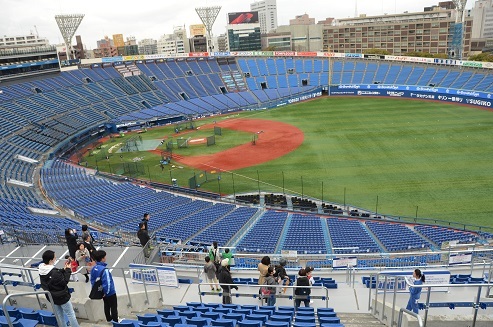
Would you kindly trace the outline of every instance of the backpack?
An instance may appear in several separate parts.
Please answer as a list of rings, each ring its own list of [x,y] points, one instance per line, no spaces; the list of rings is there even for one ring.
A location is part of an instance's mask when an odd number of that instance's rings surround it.
[[[102,283],[102,274],[105,272],[103,271],[107,268],[104,268],[101,272],[100,276],[97,278],[91,289],[89,296],[90,299],[103,299],[104,295],[104,293]]]

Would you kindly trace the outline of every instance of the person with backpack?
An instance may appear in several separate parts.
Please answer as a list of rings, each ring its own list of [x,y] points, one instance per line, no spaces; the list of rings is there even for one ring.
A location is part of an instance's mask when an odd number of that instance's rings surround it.
[[[46,291],[50,292],[53,302],[53,309],[58,321],[65,322],[64,314],[67,314],[71,327],[79,327],[72,304],[70,301],[71,297],[68,287],[71,274],[71,270],[70,263],[65,263],[64,269],[55,268],[56,257],[54,251],[48,250],[42,254],[42,262],[38,267],[41,285],[41,288]]]
[[[277,289],[278,288],[274,287],[278,285],[276,278],[274,277],[275,271],[274,267],[270,266],[269,266],[267,270],[267,273],[265,277],[264,285],[261,290],[262,294],[263,297],[267,299],[267,305],[270,306],[274,306],[276,302],[276,293]]]
[[[100,279],[102,287],[103,295],[104,311],[107,322],[118,322],[118,309],[117,298],[114,281],[110,272],[106,267],[106,251],[100,250],[95,252],[94,256],[96,261],[96,265],[92,268],[91,273],[91,284],[93,287],[97,280]]]
[[[409,289],[410,296],[406,309],[412,311],[417,314],[419,309],[418,302],[419,299],[422,291],[422,287],[414,287],[410,286]],[[421,271],[420,269],[415,269],[413,273],[414,280],[413,283],[415,285],[422,285],[425,281],[425,276]]]
[[[305,307],[309,307],[310,306],[310,302],[309,297],[311,293],[310,285],[310,281],[307,277],[306,272],[304,268],[301,268],[298,273],[298,277],[296,282],[295,295],[295,306],[296,308],[300,307],[302,300],[304,303]]]

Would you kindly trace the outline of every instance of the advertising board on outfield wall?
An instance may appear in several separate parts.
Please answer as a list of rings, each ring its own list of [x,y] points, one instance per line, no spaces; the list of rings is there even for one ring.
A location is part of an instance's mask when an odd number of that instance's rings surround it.
[[[227,52],[206,52],[190,53],[168,54],[138,55],[132,56],[124,56],[100,58],[100,63],[116,62],[123,61],[148,60],[175,58],[191,58],[222,57],[302,57],[325,58],[359,58],[369,60],[380,60],[395,61],[413,63],[424,63],[442,65],[457,66],[477,68],[493,69],[493,63],[487,62],[482,62],[459,60],[431,58],[415,57],[388,55],[379,55],[351,53],[313,52],[279,51],[247,51]],[[82,58],[82,64],[88,64],[95,63],[86,60]]]
[[[390,97],[410,98],[428,100],[433,100],[437,101],[471,105],[487,108],[493,108],[493,94],[471,91],[465,91],[452,89],[412,86],[388,85],[341,85],[339,86],[331,86],[329,89],[329,96],[367,96]]]

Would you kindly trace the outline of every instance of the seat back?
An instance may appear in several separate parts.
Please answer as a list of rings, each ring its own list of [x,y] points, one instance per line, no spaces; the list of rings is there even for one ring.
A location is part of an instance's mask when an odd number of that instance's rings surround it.
[[[235,327],[236,323],[236,321],[231,319],[218,319],[216,320],[212,320],[211,323],[212,326],[225,327]]]

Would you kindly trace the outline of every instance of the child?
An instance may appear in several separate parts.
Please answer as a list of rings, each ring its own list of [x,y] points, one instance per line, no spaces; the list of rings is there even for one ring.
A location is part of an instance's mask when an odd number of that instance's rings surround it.
[[[118,322],[118,310],[117,297],[115,289],[115,285],[112,276],[110,272],[106,267],[106,251],[100,250],[95,252],[94,256],[96,261],[96,265],[92,268],[91,273],[91,285],[95,285],[94,284],[99,277],[102,282],[103,291],[104,295],[103,299],[104,305],[104,311],[107,322]]]
[[[307,266],[305,269],[306,275],[306,276],[309,280],[310,284],[310,286],[313,286],[314,282],[315,282],[313,276],[312,277],[312,273],[314,269],[315,268]],[[312,304],[314,303],[313,300],[310,300],[310,304]]]
[[[70,267],[71,271],[70,281],[73,281],[78,282],[79,280],[78,281],[77,271],[78,265],[77,261],[73,259],[70,255],[66,255],[65,258],[66,260],[65,265]]]
[[[217,270],[216,272],[216,267],[212,261],[208,255],[205,259],[206,264],[204,266],[204,272],[206,275],[206,282],[211,284],[210,286],[212,291],[220,291],[217,278],[216,279]],[[215,283],[216,289],[215,290],[213,283],[214,285]]]
[[[273,286],[278,285],[278,284],[275,277],[274,278],[275,271],[274,267],[270,266],[269,265],[265,279],[265,285],[267,286],[262,287],[262,293],[265,299],[266,297],[267,299],[267,305],[270,306],[275,306],[276,300],[276,294],[277,288]]]

